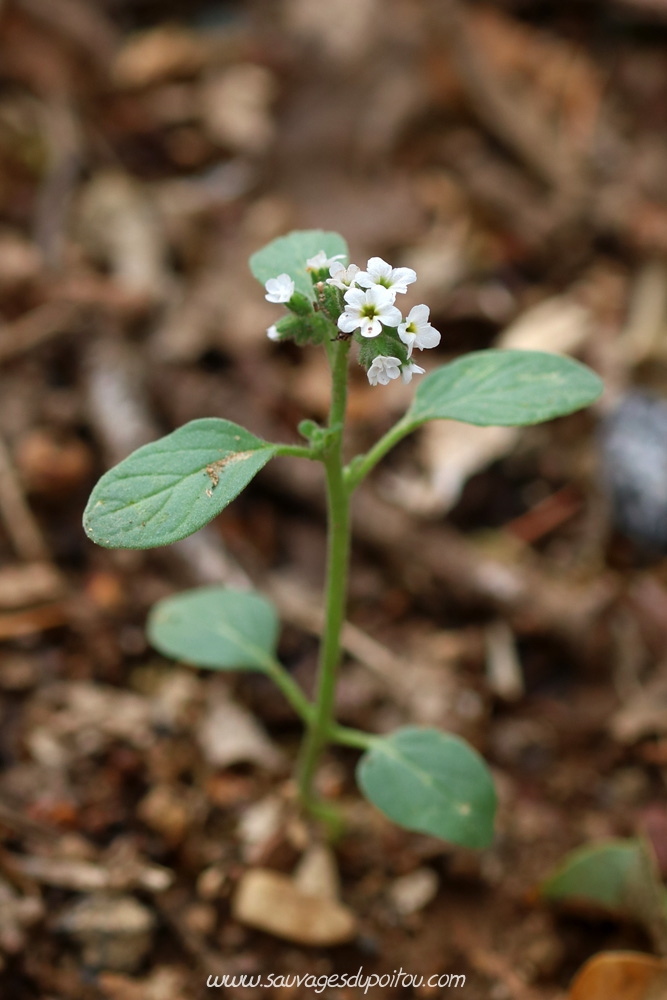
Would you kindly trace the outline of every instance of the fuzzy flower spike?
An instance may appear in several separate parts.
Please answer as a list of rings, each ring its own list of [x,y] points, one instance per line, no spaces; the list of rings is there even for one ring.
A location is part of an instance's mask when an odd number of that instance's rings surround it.
[[[265,284],[267,294],[265,296],[266,300],[272,303],[287,303],[291,298],[294,293],[295,287],[295,283],[286,272],[274,278],[269,279]]]
[[[428,306],[421,304],[412,308],[405,320],[398,327],[398,334],[401,340],[408,348],[408,358],[412,355],[414,347],[422,350],[436,347],[440,343],[441,335],[429,322],[430,311]]]
[[[351,288],[346,292],[344,297],[346,305],[345,309],[338,319],[338,326],[341,332],[351,334],[358,328],[363,337],[371,338],[380,335],[383,325],[392,328],[397,327],[401,322],[401,312],[393,305],[394,297],[390,290],[377,286],[373,286],[366,290]]]
[[[404,267],[394,268],[380,257],[373,257],[368,260],[366,270],[359,273],[356,278],[356,283],[363,287],[368,288],[375,286],[383,287],[394,293],[406,293],[408,285],[415,282],[417,278],[416,272],[410,268]]]

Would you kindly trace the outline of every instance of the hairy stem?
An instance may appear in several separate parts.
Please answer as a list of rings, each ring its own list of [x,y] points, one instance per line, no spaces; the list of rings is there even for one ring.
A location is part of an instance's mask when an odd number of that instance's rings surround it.
[[[332,397],[328,427],[333,431],[322,459],[325,465],[328,507],[328,541],[325,608],[325,628],[320,651],[315,709],[304,741],[299,772],[299,793],[303,804],[313,812],[317,812],[312,786],[318,763],[332,727],[338,664],[340,657],[340,635],[345,612],[350,544],[349,497],[344,481],[342,463],[342,445],[347,393],[347,365],[350,342],[341,340],[333,343],[330,350],[332,374]]]

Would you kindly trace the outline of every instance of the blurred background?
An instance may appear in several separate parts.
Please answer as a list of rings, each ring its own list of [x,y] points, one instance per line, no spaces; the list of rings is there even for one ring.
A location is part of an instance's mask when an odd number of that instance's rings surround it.
[[[602,946],[652,947],[639,926],[563,914],[537,899],[535,887],[569,848],[605,837],[645,833],[667,867],[667,564],[667,3],[663,0],[237,0],[0,0],[0,992],[5,1000],[190,1000],[205,995],[208,974],[373,972],[464,973],[468,1000],[557,1000],[579,964]],[[278,314],[248,272],[248,254],[292,228],[335,229],[346,237],[356,264],[373,255],[417,269],[418,281],[404,305],[426,302],[442,340],[425,365],[494,345],[572,353],[605,378],[606,396],[591,411],[522,432],[436,423],[400,445],[360,492],[355,508],[355,549],[338,710],[341,721],[377,732],[407,723],[443,726],[472,740],[494,768],[500,799],[497,843],[480,857],[392,827],[356,796],[353,751],[332,751],[321,770],[321,790],[345,812],[349,829],[333,853],[297,815],[290,775],[300,731],[286,703],[258,676],[218,677],[165,662],[148,648],[142,625],[153,601],[192,585],[256,586],[276,600],[284,623],[280,655],[306,690],[313,688],[325,539],[320,469],[281,458],[209,527],[184,543],[150,553],[102,551],[86,540],[80,524],[95,478],[135,448],[195,417],[225,416],[272,440],[294,441],[301,418],[323,419],[329,404],[325,355],[270,343],[265,333]],[[366,447],[405,410],[415,386],[370,387],[361,367],[351,374],[349,454]],[[295,899],[271,935],[234,907],[238,885],[258,866],[281,874]],[[313,947],[306,883],[325,927],[346,915],[347,939]]]

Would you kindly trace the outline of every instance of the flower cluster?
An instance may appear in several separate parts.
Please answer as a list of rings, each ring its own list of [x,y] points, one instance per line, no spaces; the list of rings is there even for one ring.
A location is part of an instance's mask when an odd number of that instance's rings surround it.
[[[272,303],[285,303],[294,315],[286,317],[268,329],[267,334],[271,340],[278,341],[291,337],[299,343],[321,340],[326,333],[326,324],[330,329],[330,335],[353,336],[360,345],[360,363],[365,367],[371,385],[385,385],[399,377],[408,384],[414,375],[426,371],[412,360],[413,351],[436,347],[440,341],[440,333],[429,323],[429,308],[422,304],[413,307],[405,318],[395,303],[397,295],[406,293],[409,285],[417,281],[416,271],[407,267],[394,268],[380,257],[370,257],[364,271],[354,264],[344,265],[342,254],[330,258],[323,249],[306,262],[306,270],[310,273],[317,299],[311,303],[295,289],[295,283],[287,273],[266,281],[266,299]]]

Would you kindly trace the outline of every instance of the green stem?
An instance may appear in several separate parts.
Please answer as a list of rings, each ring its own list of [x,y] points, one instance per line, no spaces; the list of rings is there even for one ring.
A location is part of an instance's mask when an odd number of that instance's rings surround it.
[[[276,660],[269,658],[266,662],[266,672],[280,690],[293,709],[308,726],[312,722],[315,707],[308,699],[300,687],[282,665]]]
[[[316,449],[308,446],[290,445],[279,445],[276,451],[276,457],[297,457],[315,460],[320,457]]]
[[[328,509],[328,543],[325,611],[325,629],[320,650],[317,691],[315,707],[304,742],[299,772],[299,794],[304,805],[312,811],[316,811],[312,785],[318,763],[332,727],[338,664],[340,656],[340,637],[345,611],[350,544],[349,497],[343,478],[342,459],[343,432],[347,395],[347,364],[350,341],[340,340],[331,344],[330,355],[332,371],[332,397],[329,418],[329,427],[333,432],[322,457],[326,474]]]
[[[374,735],[349,727],[334,724],[331,727],[328,734],[331,741],[341,745],[363,750],[368,750],[378,737]]]
[[[415,430],[417,425],[406,415],[396,423],[366,454],[356,456],[346,468],[344,473],[346,489],[351,494],[364,478],[387,453],[401,440],[410,433]]]

